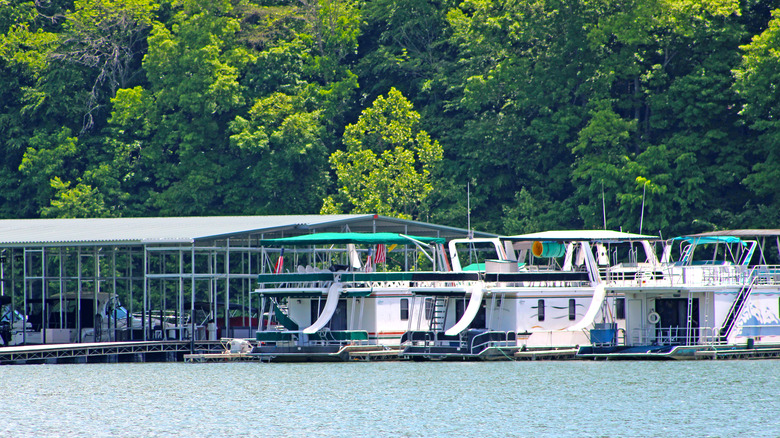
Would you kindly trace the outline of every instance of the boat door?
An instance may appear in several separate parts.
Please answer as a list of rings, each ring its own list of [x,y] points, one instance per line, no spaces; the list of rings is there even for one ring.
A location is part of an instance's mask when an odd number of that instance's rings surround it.
[[[688,337],[692,339],[697,339],[699,324],[698,318],[699,312],[699,298],[692,298],[691,315],[691,334],[686,333],[687,329],[688,299],[682,298],[657,298],[655,301],[655,312],[660,316],[660,320],[656,325],[656,335],[659,342],[665,344],[685,344]]]
[[[487,301],[483,300],[477,313],[472,322],[468,327],[468,329],[478,329],[487,328],[486,319],[486,302]],[[455,310],[456,316],[455,321],[459,321],[462,317],[468,304],[468,300],[464,298],[456,299],[455,306]]]
[[[347,303],[345,299],[339,299],[337,306],[331,319],[326,326],[331,330],[347,330]],[[311,320],[312,322],[316,321],[323,310],[325,306],[325,300],[319,300],[311,299]]]

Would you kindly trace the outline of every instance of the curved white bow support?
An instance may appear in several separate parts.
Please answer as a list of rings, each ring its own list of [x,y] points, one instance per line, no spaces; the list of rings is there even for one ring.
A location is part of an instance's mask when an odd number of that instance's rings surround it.
[[[595,287],[591,303],[582,320],[563,330],[566,331],[580,331],[592,325],[606,297],[606,289],[603,283]]]
[[[445,335],[450,336],[457,335],[467,329],[476,316],[481,306],[482,299],[484,294],[483,288],[481,282],[471,287],[471,295],[467,306],[460,320],[452,327],[445,331]]]
[[[336,282],[330,286],[324,308],[316,321],[310,326],[303,330],[303,334],[314,334],[326,326],[331,319],[337,307],[340,293],[342,287],[341,283]]]

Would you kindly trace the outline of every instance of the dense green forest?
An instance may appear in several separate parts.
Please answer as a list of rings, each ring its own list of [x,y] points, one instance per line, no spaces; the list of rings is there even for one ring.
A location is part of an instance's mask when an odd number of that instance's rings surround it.
[[[0,218],[228,215],[323,213],[377,213],[465,227],[469,208],[473,228],[511,234],[569,227],[611,228],[668,235],[734,227],[780,227],[780,0],[366,0],[0,0]]]

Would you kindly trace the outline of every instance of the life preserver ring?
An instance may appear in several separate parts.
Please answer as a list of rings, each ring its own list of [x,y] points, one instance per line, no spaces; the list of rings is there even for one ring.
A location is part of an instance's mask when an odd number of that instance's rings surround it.
[[[649,323],[654,324],[659,323],[661,318],[660,316],[657,312],[653,311],[649,313],[647,318]]]

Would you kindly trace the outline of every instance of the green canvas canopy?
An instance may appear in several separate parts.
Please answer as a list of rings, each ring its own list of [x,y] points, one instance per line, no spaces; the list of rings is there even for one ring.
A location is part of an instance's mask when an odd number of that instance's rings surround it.
[[[350,233],[318,233],[302,235],[293,237],[261,240],[260,245],[288,246],[324,245],[331,244],[386,244],[413,245],[417,243],[434,244],[445,244],[445,238],[413,236],[394,233],[360,233],[352,232]]]

